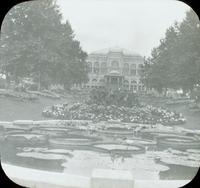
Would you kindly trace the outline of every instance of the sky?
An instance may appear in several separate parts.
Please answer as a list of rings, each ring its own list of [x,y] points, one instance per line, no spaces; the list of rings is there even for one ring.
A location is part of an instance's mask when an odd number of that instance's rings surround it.
[[[181,22],[185,18],[185,14],[190,8],[188,5],[182,2],[174,0],[57,0],[60,10],[63,15],[63,21],[68,20],[71,25],[76,37],[80,42],[82,49],[88,53],[106,48],[117,47],[123,48],[138,53],[143,56],[149,57],[153,48],[159,45],[159,41],[165,36],[166,29],[173,25],[175,21]]]

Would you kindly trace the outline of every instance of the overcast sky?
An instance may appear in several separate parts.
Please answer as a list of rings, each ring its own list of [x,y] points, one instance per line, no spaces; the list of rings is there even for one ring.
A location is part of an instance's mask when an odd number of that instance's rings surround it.
[[[68,19],[75,33],[76,37],[80,42],[83,50],[89,53],[98,50],[115,46],[121,47],[138,53],[144,56],[149,56],[152,48],[157,46],[159,44],[159,40],[164,37],[166,29],[176,21],[180,22],[184,19],[185,13],[190,7],[182,2],[173,0],[57,0],[57,4],[58,4],[65,20]]]

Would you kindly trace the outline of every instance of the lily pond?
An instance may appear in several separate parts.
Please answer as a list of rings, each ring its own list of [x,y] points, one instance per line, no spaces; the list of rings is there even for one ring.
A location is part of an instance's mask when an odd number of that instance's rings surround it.
[[[43,170],[86,176],[90,177],[93,170],[97,168],[110,169],[131,170],[135,179],[150,179],[154,180],[165,179],[193,179],[197,172],[200,165],[200,135],[198,131],[193,131],[182,128],[158,125],[153,127],[149,125],[129,123],[105,122],[94,123],[87,121],[52,121],[34,122],[27,121],[5,122],[0,124],[2,130],[0,140],[1,157],[2,162],[25,167]]]

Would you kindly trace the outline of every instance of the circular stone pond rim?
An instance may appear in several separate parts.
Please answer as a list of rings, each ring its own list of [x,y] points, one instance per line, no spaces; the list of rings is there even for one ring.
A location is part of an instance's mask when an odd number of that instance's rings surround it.
[[[138,154],[145,153],[145,147],[141,145],[137,144],[129,144],[131,145],[127,144],[116,143],[110,142],[100,142],[92,144],[93,147],[98,149],[102,149],[106,151],[107,149],[107,152],[112,153],[112,152],[117,153],[133,154]],[[139,150],[135,150],[131,149],[130,150],[122,149],[110,149],[102,148],[95,145],[120,145],[132,147],[132,146],[135,147],[141,148]]]
[[[193,137],[187,136],[174,136],[170,135],[172,136],[161,136],[157,137],[157,145],[160,146],[170,147],[174,148],[187,149],[193,148],[193,149],[195,148],[200,149],[200,140]],[[185,142],[181,142],[181,141],[179,142],[167,140],[168,139],[172,139],[170,138],[174,139],[178,139],[182,140],[180,139],[187,141]]]
[[[91,137],[87,136],[79,135],[68,134],[67,137],[63,138],[58,137],[52,138],[49,139],[49,143],[54,145],[67,146],[86,146],[90,145],[95,142],[101,140],[101,139],[95,137]]]

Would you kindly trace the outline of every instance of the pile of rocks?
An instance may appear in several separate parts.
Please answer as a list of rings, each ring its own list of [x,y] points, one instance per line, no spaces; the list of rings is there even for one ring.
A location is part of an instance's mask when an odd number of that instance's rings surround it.
[[[155,107],[149,105],[143,106],[138,106],[128,107],[112,105],[101,105],[93,104],[79,103],[75,103],[71,105],[67,104],[54,105],[50,107],[45,108],[43,112],[43,116],[47,117],[59,119],[69,119],[86,120],[101,121],[116,120],[122,122],[132,123],[151,124],[156,124],[158,123],[171,125],[174,124],[181,124],[186,121],[182,115],[178,113],[170,111],[166,109]]]

